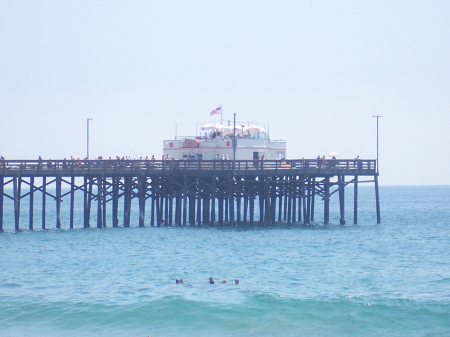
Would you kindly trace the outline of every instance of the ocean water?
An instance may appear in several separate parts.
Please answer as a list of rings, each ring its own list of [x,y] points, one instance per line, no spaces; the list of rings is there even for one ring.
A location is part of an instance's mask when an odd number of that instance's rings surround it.
[[[338,226],[338,214],[332,212],[330,225],[300,226],[296,225],[221,227],[165,227],[82,229],[40,230],[15,232],[11,214],[5,217],[5,231],[0,234],[0,336],[322,336],[450,336],[450,186],[418,186],[414,187],[380,187],[382,224],[376,225],[372,188],[361,188],[359,225]],[[174,284],[179,277],[185,279],[185,284]],[[210,275],[219,283],[208,285]],[[236,278],[240,280],[240,285],[230,283]],[[353,215],[350,204],[346,215]]]

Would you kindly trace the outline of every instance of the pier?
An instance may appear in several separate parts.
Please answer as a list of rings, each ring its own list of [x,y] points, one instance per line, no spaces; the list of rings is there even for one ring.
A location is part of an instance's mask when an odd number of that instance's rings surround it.
[[[0,160],[0,231],[4,230],[4,222],[7,199],[13,203],[14,230],[57,228],[121,227],[219,225],[264,224],[275,224],[280,223],[309,225],[314,223],[318,199],[323,205],[323,219],[318,219],[325,224],[330,223],[330,200],[335,194],[339,201],[340,225],[346,224],[345,203],[345,187],[353,185],[353,223],[358,224],[358,187],[360,183],[374,183],[376,223],[381,223],[379,198],[377,160],[300,159],[296,160],[126,160]],[[68,201],[68,223],[61,223],[62,201]],[[83,198],[82,221],[76,222],[75,218],[80,216],[80,211],[75,209],[75,198]],[[21,204],[28,206],[28,220],[21,217]],[[54,225],[49,224],[46,217],[51,212],[55,221]],[[42,219],[37,223],[35,213],[37,206]],[[138,214],[137,223],[132,223],[132,214]]]

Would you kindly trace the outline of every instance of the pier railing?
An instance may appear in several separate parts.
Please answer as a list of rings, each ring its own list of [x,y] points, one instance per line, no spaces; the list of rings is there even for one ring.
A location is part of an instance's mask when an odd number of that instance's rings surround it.
[[[94,160],[0,160],[0,175],[7,176],[16,176],[39,175],[46,176],[58,174],[80,176],[88,174],[153,174],[161,172],[181,173],[183,171],[189,174],[201,172],[207,174],[222,174],[226,173],[241,174],[290,174],[331,174],[372,175],[376,174],[376,160],[366,160],[362,159],[352,160],[328,159],[330,160],[312,159],[270,160],[160,160],[131,160],[98,159]]]

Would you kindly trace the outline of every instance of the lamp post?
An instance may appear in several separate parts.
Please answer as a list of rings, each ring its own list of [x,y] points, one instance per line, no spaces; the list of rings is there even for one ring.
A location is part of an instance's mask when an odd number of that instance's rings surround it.
[[[234,162],[236,158],[236,126],[236,113],[234,113],[234,117],[233,130],[233,165],[234,167]]]
[[[371,116],[377,119],[377,175],[379,172],[379,118],[384,116],[378,115],[374,115],[376,116]]]
[[[90,120],[94,120],[91,118],[87,118],[87,157],[85,158],[89,159],[89,124]]]

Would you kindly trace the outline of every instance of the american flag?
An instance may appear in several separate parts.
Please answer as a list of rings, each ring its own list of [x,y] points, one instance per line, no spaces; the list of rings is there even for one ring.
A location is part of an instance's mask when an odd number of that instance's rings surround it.
[[[221,114],[221,107],[220,107],[216,108],[217,109],[211,111],[210,113],[210,117],[211,116],[218,114]]]

